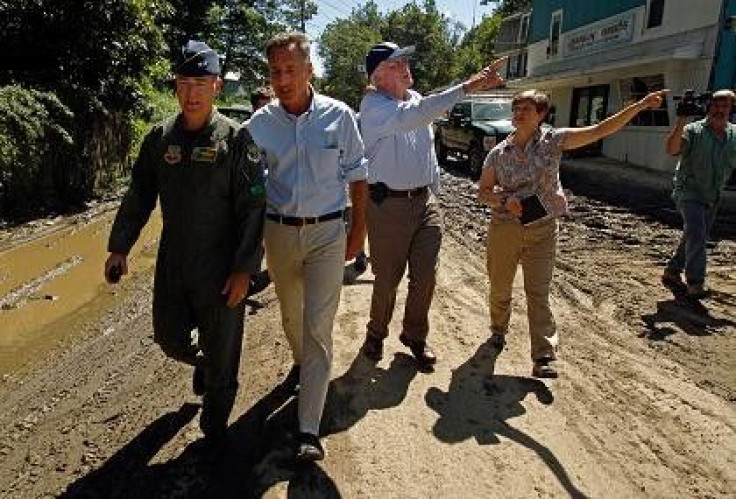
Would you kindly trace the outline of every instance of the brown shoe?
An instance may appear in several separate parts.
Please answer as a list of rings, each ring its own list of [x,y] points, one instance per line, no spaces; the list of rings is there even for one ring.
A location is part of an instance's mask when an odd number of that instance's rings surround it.
[[[400,342],[409,348],[416,359],[421,365],[429,366],[433,365],[437,362],[437,358],[432,348],[427,345],[425,341],[420,341],[412,340],[402,333],[399,337]]]
[[[369,359],[375,362],[380,361],[383,357],[383,340],[374,336],[367,335],[364,343],[362,347],[362,351],[365,356]]]

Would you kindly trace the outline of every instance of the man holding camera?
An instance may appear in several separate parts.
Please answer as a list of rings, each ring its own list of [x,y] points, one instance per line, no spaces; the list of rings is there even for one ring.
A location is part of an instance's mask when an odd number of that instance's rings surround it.
[[[705,118],[688,124],[687,102],[683,100],[678,109],[677,123],[667,139],[666,145],[668,154],[681,157],[675,171],[673,197],[683,220],[683,235],[662,276],[662,283],[676,294],[685,294],[688,298],[699,299],[707,294],[704,286],[706,271],[706,244],[711,223],[720,200],[721,194],[732,170],[736,168],[736,127],[728,121],[735,95],[731,90],[719,90],[712,95]],[[685,282],[680,277],[684,270]]]

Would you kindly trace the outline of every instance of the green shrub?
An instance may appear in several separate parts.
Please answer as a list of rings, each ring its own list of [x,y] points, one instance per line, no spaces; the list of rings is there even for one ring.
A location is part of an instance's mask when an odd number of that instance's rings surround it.
[[[0,87],[0,213],[2,218],[24,215],[45,207],[50,208],[58,201],[59,187],[64,182],[65,168],[75,158],[72,136],[70,132],[73,116],[69,110],[54,94],[25,89],[15,85]]]

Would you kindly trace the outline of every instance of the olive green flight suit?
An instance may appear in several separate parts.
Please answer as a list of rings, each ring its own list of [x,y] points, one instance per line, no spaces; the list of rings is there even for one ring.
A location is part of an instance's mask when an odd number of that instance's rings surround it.
[[[153,308],[154,338],[167,356],[192,365],[202,365],[205,373],[205,392],[200,426],[204,432],[224,431],[238,386],[237,378],[243,333],[244,303],[232,309],[226,306],[227,295],[221,293],[228,275],[235,272],[253,273],[259,270],[265,205],[263,170],[258,151],[246,129],[215,111],[204,129],[193,133],[182,129],[176,116],[153,128],[145,138],[132,173],[131,185],[122,202],[113,225],[108,246],[110,252],[128,254],[159,198],[163,221],[155,273]],[[191,336],[196,327],[196,340]]]

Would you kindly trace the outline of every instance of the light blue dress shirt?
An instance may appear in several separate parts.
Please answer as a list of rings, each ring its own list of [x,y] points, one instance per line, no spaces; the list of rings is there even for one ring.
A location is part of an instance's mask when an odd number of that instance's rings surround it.
[[[275,100],[257,111],[246,125],[255,142],[265,153],[268,172],[266,183],[267,212],[286,216],[305,217],[315,217],[345,209],[346,203],[346,183],[365,180],[367,175],[363,141],[360,136],[354,112],[346,104],[313,91],[311,104],[307,111],[298,116],[290,114]]]
[[[408,100],[399,100],[387,94],[377,91],[368,91],[361,102],[360,109],[360,125],[365,145],[366,158],[368,162],[368,183],[384,182],[390,189],[405,190],[429,185],[436,194],[439,186],[439,168],[434,149],[433,136],[431,124],[435,118],[448,109],[465,95],[461,84],[439,93],[424,97],[415,91],[408,89]]]

